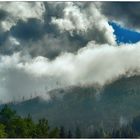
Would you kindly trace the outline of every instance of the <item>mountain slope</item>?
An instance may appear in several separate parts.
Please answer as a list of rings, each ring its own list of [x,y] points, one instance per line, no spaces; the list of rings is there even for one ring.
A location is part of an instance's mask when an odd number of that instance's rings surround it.
[[[134,117],[140,114],[140,76],[133,76],[135,77],[122,78],[106,86],[102,89],[97,89],[91,86],[83,87],[72,87],[64,89],[59,89],[51,91],[51,96],[52,100],[48,101],[43,100],[39,97],[30,100],[15,104],[10,105],[21,115],[25,116],[30,113],[35,120],[46,116],[52,126],[58,126],[62,125],[68,128],[75,128],[75,126],[79,126],[82,130],[87,132],[91,131],[98,126],[104,126],[109,129],[113,127],[118,127],[121,125],[125,124],[129,121]]]

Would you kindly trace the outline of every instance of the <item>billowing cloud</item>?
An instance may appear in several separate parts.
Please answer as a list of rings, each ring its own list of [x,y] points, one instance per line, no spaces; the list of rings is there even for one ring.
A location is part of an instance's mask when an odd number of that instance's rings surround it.
[[[75,33],[87,36],[89,37],[89,35],[97,41],[101,43],[104,43],[115,44],[115,36],[114,36],[112,27],[108,24],[108,22],[104,16],[100,13],[99,6],[94,3],[87,4],[84,8],[80,8],[81,4],[79,7],[79,5],[75,3],[69,2],[70,3],[66,3],[66,7],[63,9],[63,13],[64,13],[63,17],[61,18],[52,17],[52,19],[51,23],[57,25],[61,32],[68,31],[69,31],[72,36],[74,32]],[[86,3],[81,3],[84,4]]]
[[[16,25],[16,22],[21,19],[21,20],[26,21],[30,18],[36,18],[42,20],[43,13],[45,12],[45,8],[43,3],[41,2],[1,2],[0,5],[1,24],[0,25],[3,30],[10,30],[10,28],[14,25]]]
[[[140,73],[140,59],[139,61],[140,53],[140,43],[134,44],[129,44],[118,46],[111,46],[107,44],[103,45],[95,44],[95,42],[90,42],[87,46],[77,52],[77,54],[69,53],[65,53],[61,55],[54,60],[50,60],[47,58],[41,56],[35,57],[37,58],[32,58],[28,55],[26,56],[19,53],[15,53],[14,55],[10,56],[0,56],[0,74],[1,78],[0,81],[0,95],[4,102],[5,101],[14,100],[18,100],[22,98],[22,97],[29,98],[32,96],[44,96],[44,98],[46,94],[46,99],[49,99],[49,91],[60,87],[66,87],[74,85],[93,85],[97,84],[101,87],[110,82],[117,79],[122,76],[126,76],[139,75]]]
[[[93,40],[98,43],[101,44],[107,43],[112,44],[116,44],[115,40],[115,36],[113,33],[113,28],[109,25],[107,20],[104,15],[100,11],[100,6],[98,3],[82,2],[84,3],[78,2],[10,2],[6,3],[0,3],[0,18],[1,22],[0,29],[1,27],[0,42],[0,47],[1,45],[0,52],[2,54],[10,54],[21,51],[27,51],[33,57],[40,55],[53,59],[59,55],[64,52],[75,52],[79,49],[87,44],[88,42]],[[10,37],[15,38],[19,43],[18,47],[13,47],[9,52],[9,48],[6,46]],[[67,20],[67,24],[63,23]]]
[[[4,2],[0,4],[0,30],[1,28],[0,37],[0,96],[2,101],[5,102],[13,100],[19,101],[24,97],[25,99],[37,96],[42,96],[47,99],[50,99],[49,95],[49,91],[54,89],[68,87],[74,85],[98,85],[102,87],[106,84],[115,80],[122,76],[140,75],[140,42],[133,44],[127,44],[117,45],[115,39],[114,30],[108,22],[112,20],[120,22],[127,26],[128,23],[123,19],[130,19],[132,16],[125,16],[130,12],[124,12],[124,16],[121,9],[116,11],[120,13],[121,18],[114,14],[113,10],[119,7],[119,3],[115,5],[115,7],[109,14],[108,10],[111,8],[104,9],[113,3],[89,2],[10,2],[6,3]],[[133,22],[128,22],[133,26]],[[138,28],[138,24],[134,27],[134,28]]]

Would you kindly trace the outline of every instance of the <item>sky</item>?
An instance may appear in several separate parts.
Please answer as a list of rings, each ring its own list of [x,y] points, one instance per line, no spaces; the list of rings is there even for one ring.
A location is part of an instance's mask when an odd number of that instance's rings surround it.
[[[135,43],[139,41],[140,41],[140,33],[131,29],[125,28],[127,27],[122,27],[118,24],[114,22],[109,22],[109,24],[113,27],[114,31],[114,33],[116,36],[116,41],[118,44],[125,43]]]
[[[23,97],[27,99],[40,96],[47,100],[51,100],[50,91],[59,88],[66,88],[72,86],[84,86],[86,85],[102,87],[116,80],[121,77],[126,77],[136,75],[140,75],[140,14],[139,10],[140,6],[140,2],[62,2],[29,2],[0,2],[0,99],[0,103],[23,100]]]

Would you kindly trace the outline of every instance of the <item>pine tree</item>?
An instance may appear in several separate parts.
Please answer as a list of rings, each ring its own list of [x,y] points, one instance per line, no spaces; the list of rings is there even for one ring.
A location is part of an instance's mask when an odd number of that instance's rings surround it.
[[[0,138],[6,138],[7,136],[6,132],[5,131],[5,126],[2,124],[0,124]]]
[[[36,133],[35,137],[38,138],[48,138],[49,131],[48,120],[44,119],[40,119],[36,127]]]
[[[67,138],[72,138],[72,133],[69,129]]]
[[[79,127],[76,127],[75,136],[77,138],[81,138],[81,132]]]
[[[59,129],[57,128],[52,129],[49,133],[49,136],[47,137],[52,138],[59,138]]]
[[[61,126],[60,129],[60,138],[65,138],[66,136],[65,135],[65,131],[63,126]]]

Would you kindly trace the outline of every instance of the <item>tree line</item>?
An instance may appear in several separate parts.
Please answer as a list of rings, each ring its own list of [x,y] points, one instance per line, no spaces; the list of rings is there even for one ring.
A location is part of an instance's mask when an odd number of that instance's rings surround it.
[[[26,118],[25,116],[24,118],[18,115],[17,115],[16,111],[12,110],[8,105],[5,105],[0,111],[0,138],[64,138],[81,137],[80,130],[77,126],[74,136],[73,135],[71,131],[71,130],[66,131],[64,127],[62,125],[60,128],[56,127],[54,128],[50,128],[49,124],[47,119],[44,118],[40,119],[35,123],[32,119],[30,115],[29,114]]]
[[[67,130],[62,126],[59,129],[58,127],[52,128],[49,125],[48,120],[44,118],[40,119],[36,122],[33,121],[30,115],[24,118],[18,115],[17,115],[16,111],[12,110],[8,105],[5,105],[0,111],[0,138],[81,138],[83,137],[81,131],[79,127],[76,127],[74,131],[72,130],[65,131]],[[87,138],[139,138],[140,134],[140,116],[138,116],[134,118],[132,122],[128,124],[117,129],[113,129],[110,131],[108,131],[104,128],[103,127],[94,129],[93,132],[91,132]]]

